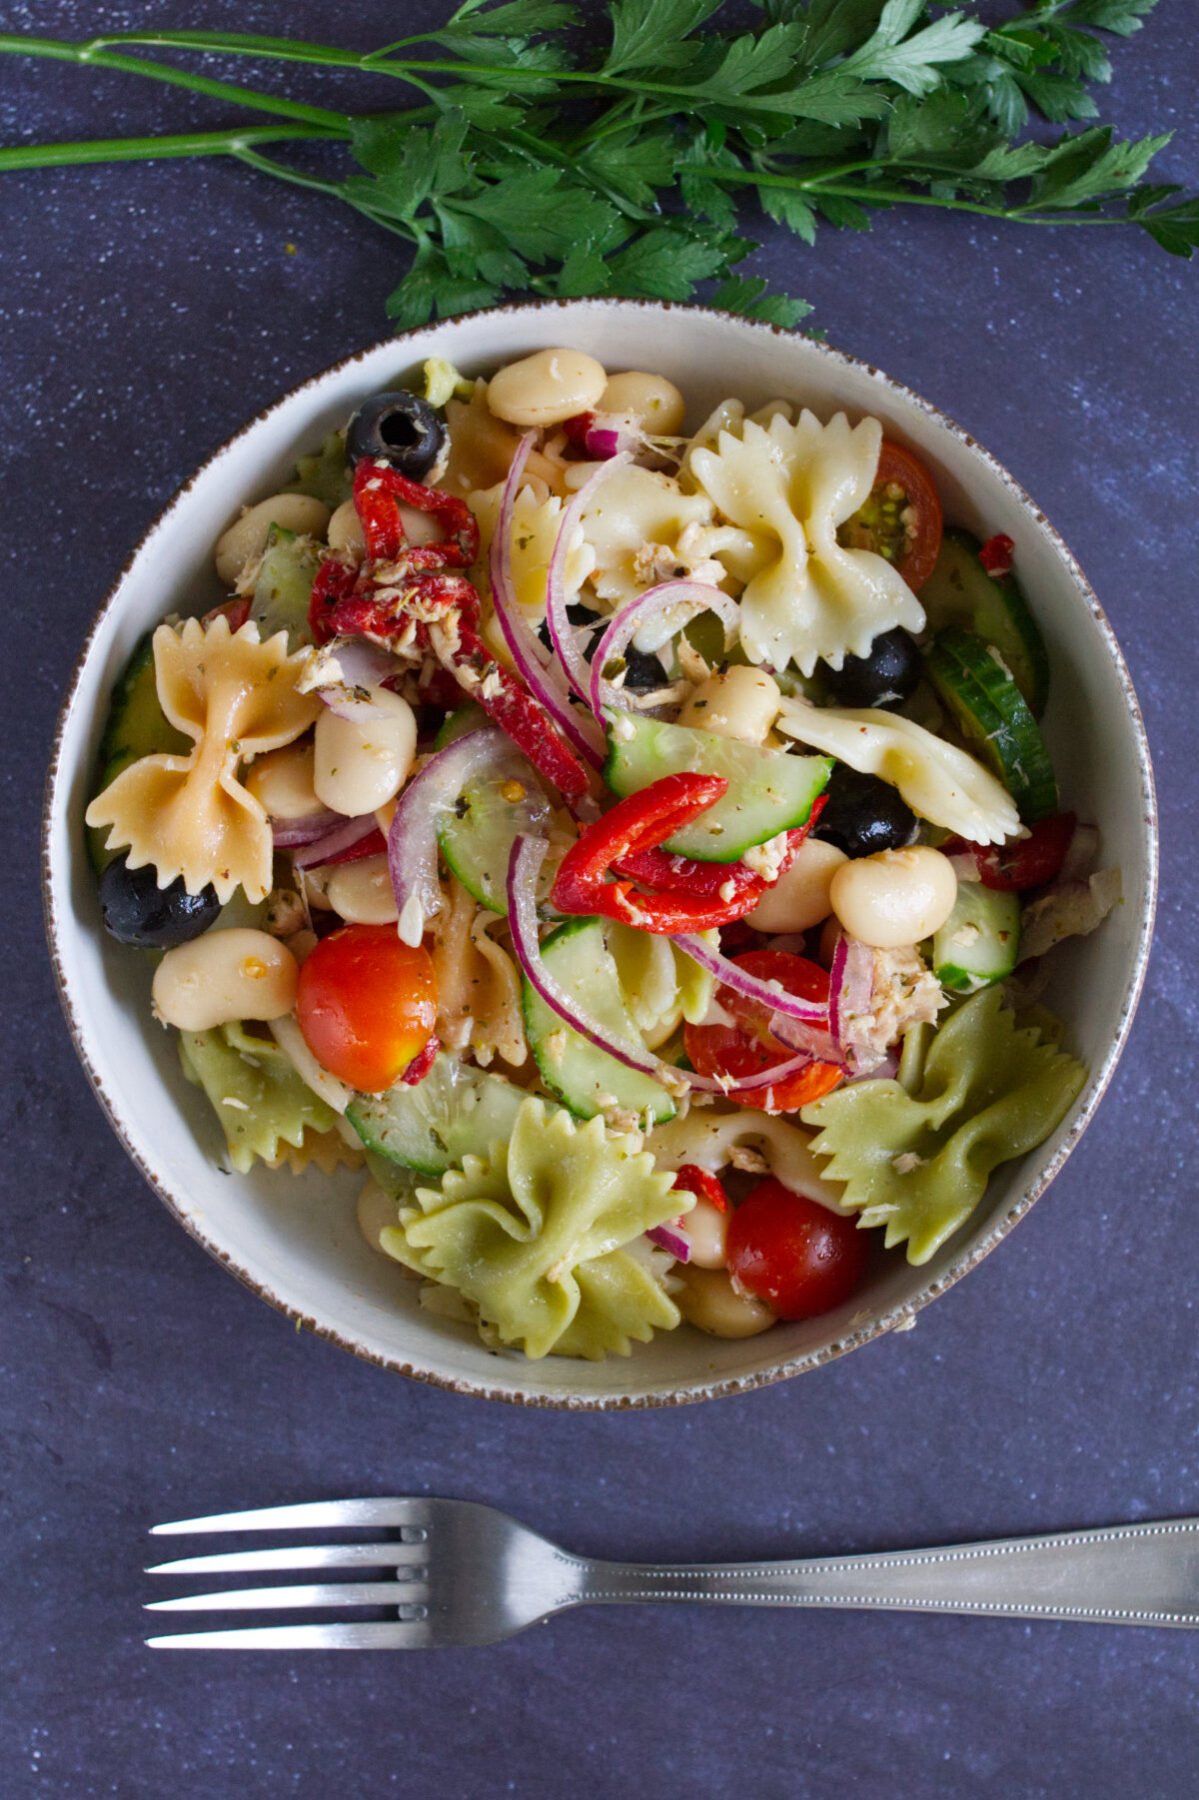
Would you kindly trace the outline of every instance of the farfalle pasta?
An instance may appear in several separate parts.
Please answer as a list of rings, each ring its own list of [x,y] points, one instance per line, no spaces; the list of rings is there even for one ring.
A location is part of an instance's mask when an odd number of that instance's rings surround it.
[[[200,619],[162,623],[117,684],[88,819],[104,920],[113,937],[159,957],[146,997],[219,1120],[228,1166],[328,1182],[331,1208],[348,1204],[343,1172],[367,1164],[356,1225],[443,1332],[477,1332],[496,1356],[620,1356],[683,1324],[732,1338],[850,1307],[894,1249],[923,1264],[975,1215],[994,1167],[1038,1145],[1067,1115],[1085,1077],[1059,1020],[1027,1008],[1040,979],[1029,963],[1066,933],[1095,928],[1118,895],[1119,871],[1094,872],[1100,833],[1062,808],[1039,719],[1048,697],[1048,658],[1003,537],[980,544],[943,522],[934,473],[873,418],[817,417],[800,396],[729,396],[686,428],[687,396],[656,371],[609,372],[581,347],[541,351],[479,378],[430,361],[424,390],[375,394],[296,471],[301,510],[250,495],[216,561],[235,590]]]
[[[863,1225],[884,1227],[887,1247],[906,1242],[910,1262],[923,1265],[974,1212],[994,1168],[1041,1143],[1059,1124],[1084,1083],[1086,1071],[1078,1061],[1043,1039],[1036,1028],[1021,1029],[994,987],[965,1001],[929,1042],[924,1060],[909,1058],[908,1087],[897,1080],[878,1080],[850,1086],[804,1109],[805,1122],[819,1130],[811,1146],[829,1178],[843,1184],[840,1205],[858,1214]]]
[[[401,1206],[398,1225],[381,1233],[382,1249],[412,1269],[460,1292],[502,1341],[537,1359],[553,1351],[593,1358],[630,1352],[631,1344],[677,1322],[677,1311],[657,1280],[627,1247],[684,1208],[669,1176],[655,1171],[653,1159],[629,1139],[608,1134],[599,1119],[577,1126],[566,1113],[530,1098],[521,1105],[509,1141],[493,1143],[486,1160],[467,1155],[461,1169],[448,1171],[438,1189],[418,1188],[414,1206]]]
[[[878,777],[893,785],[914,813],[934,825],[981,845],[1004,842],[1020,833],[1020,815],[1011,795],[1001,782],[968,753],[911,720],[881,709],[844,710],[829,706],[816,707],[796,698],[782,703],[775,727],[787,736],[832,755],[860,773]]]
[[[130,869],[153,865],[163,888],[179,877],[190,895],[210,885],[223,904],[241,887],[252,902],[264,899],[272,886],[273,841],[267,814],[238,779],[244,761],[289,744],[313,724],[321,708],[316,697],[297,691],[304,659],[289,656],[284,633],[262,643],[252,623],[233,633],[223,615],[206,627],[190,619],[177,629],[165,624],[154,633],[153,646],[159,701],[169,723],[194,741],[190,754],[148,754],[123,771],[89,806],[86,817],[90,827],[108,827],[108,849],[126,849]]]
[[[517,1069],[527,1061],[528,1051],[522,1022],[520,974],[509,952],[489,934],[490,928],[502,923],[500,916],[481,908],[473,895],[452,876],[445,885],[445,901],[435,921],[432,955],[437,982],[437,1029],[441,1042],[451,1050],[470,1051],[484,1068],[498,1055],[507,1066]]]
[[[594,560],[591,584],[598,598],[610,606],[633,598],[678,566],[690,572],[694,558],[678,548],[687,529],[712,523],[713,507],[703,494],[685,494],[672,475],[630,463],[605,479],[581,515],[582,536]]]
[[[714,449],[697,449],[689,461],[693,478],[724,518],[747,533],[753,545],[753,567],[741,596],[741,642],[750,660],[779,668],[793,662],[803,675],[811,675],[819,659],[838,669],[846,655],[867,655],[874,638],[899,626],[917,632],[925,623],[922,607],[897,570],[872,550],[843,547],[837,531],[865,505],[874,485],[883,433],[878,421],[867,418],[852,428],[842,412],[824,425],[806,408],[794,424],[780,411],[765,426],[747,419],[738,432],[720,430]]]
[[[188,1079],[203,1089],[212,1104],[225,1136],[230,1166],[239,1173],[247,1172],[257,1158],[269,1162],[286,1155],[288,1148],[299,1152],[313,1134],[327,1134],[336,1127],[336,1114],[301,1078],[286,1055],[270,1038],[252,1034],[241,1025],[232,1023],[201,1032],[181,1032],[179,1042],[181,1063]]]

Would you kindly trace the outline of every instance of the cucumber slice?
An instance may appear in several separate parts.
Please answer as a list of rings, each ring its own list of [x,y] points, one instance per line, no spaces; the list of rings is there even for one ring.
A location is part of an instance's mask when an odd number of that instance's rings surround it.
[[[518,1108],[528,1095],[501,1076],[483,1073],[444,1053],[437,1058],[426,1078],[414,1087],[398,1083],[383,1094],[357,1096],[345,1114],[369,1150],[388,1160],[428,1176],[439,1176],[469,1153],[486,1158],[492,1143],[510,1137]]]
[[[545,1085],[578,1117],[588,1119],[614,1106],[639,1115],[648,1113],[655,1122],[665,1122],[675,1116],[676,1106],[667,1091],[652,1077],[628,1068],[570,1028],[541,998],[525,978],[523,985],[523,1013],[530,1047]],[[596,918],[575,918],[557,928],[542,944],[542,955],[562,988],[596,1021],[634,1046],[642,1041],[621,994],[616,964],[606,945],[602,923]]]
[[[1020,936],[1020,905],[1016,892],[992,890],[977,882],[960,883],[956,901],[950,916],[934,935],[932,951],[933,970],[942,985],[959,992],[972,992],[1006,978],[1016,967]]]
[[[345,430],[337,430],[326,438],[319,452],[301,457],[297,461],[295,478],[284,491],[309,495],[323,501],[333,511],[353,494],[352,476],[347,459]]]
[[[517,834],[543,832],[553,811],[524,758],[514,756],[497,769],[465,785],[456,808],[436,828],[441,852],[449,868],[480,904],[497,913],[507,914],[506,882],[512,846]]]
[[[115,686],[98,756],[98,773],[93,794],[101,793],[125,768],[151,753],[186,753],[192,749],[192,741],[168,722],[158,698],[151,632],[140,639]],[[103,871],[119,852],[105,849],[109,827],[88,828],[88,854],[97,875]]]
[[[1049,662],[1045,642],[1014,576],[991,577],[979,561],[980,542],[965,530],[953,529],[945,531],[938,561],[918,596],[934,633],[955,627],[973,632],[996,648],[1036,718],[1043,713],[1048,696]]]
[[[434,749],[440,750],[467,733],[488,724],[489,720],[482,708],[471,702],[456,709],[445,718],[434,739]]]
[[[926,655],[930,677],[967,739],[976,741],[981,755],[1008,788],[1026,824],[1059,811],[1057,788],[1052,766],[1036,721],[996,650],[971,633],[951,628],[938,636]]]
[[[312,641],[308,620],[312,588],[320,557],[319,547],[312,539],[272,524],[256,580],[249,618],[258,625],[263,641],[282,631],[287,632],[291,651]]]
[[[663,845],[668,851],[706,862],[727,863],[741,859],[747,850],[807,821],[814,803],[826,785],[832,766],[831,758],[766,749],[731,738],[622,711],[608,713],[608,754],[603,771],[609,787],[621,798],[638,791],[665,776],[685,771],[727,776],[730,786],[723,798]]]

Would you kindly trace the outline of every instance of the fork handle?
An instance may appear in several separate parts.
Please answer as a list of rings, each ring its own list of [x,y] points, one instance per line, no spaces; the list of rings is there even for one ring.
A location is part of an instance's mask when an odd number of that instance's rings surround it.
[[[867,1608],[1136,1625],[1199,1627],[1199,1517],[925,1549],[842,1557],[718,1565],[643,1565],[597,1562],[590,1565],[578,1599],[582,1603],[676,1601],[803,1607]]]

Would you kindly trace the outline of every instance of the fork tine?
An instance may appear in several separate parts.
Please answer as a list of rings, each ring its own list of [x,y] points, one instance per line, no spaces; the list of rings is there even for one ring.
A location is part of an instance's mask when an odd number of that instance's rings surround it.
[[[415,1526],[426,1527],[430,1521],[431,1502],[421,1497],[391,1497],[307,1503],[206,1516],[163,1523],[151,1527],[151,1535],[168,1535],[249,1530],[288,1529],[313,1529],[363,1526],[392,1527]]]
[[[395,1623],[340,1623],[242,1628],[151,1637],[145,1641],[148,1647],[159,1649],[255,1649],[287,1651],[313,1649],[351,1650],[387,1650],[429,1647],[432,1632],[426,1622]]]
[[[394,1566],[398,1568],[421,1566],[429,1560],[429,1546],[422,1543],[389,1542],[374,1544],[358,1543],[285,1547],[211,1554],[181,1558],[148,1567],[144,1572],[154,1574],[214,1573]]]
[[[197,1594],[146,1603],[144,1610],[171,1611],[266,1610],[317,1607],[408,1605],[428,1595],[424,1583],[387,1582],[348,1582],[312,1585],[271,1586]]]

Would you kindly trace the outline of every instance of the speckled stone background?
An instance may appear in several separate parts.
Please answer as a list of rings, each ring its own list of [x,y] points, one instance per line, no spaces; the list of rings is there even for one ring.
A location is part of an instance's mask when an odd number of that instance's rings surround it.
[[[833,340],[926,392],[990,446],[1040,500],[1091,574],[1128,653],[1156,751],[1165,849],[1164,897],[1149,989],[1114,1088],[1068,1169],[1012,1240],[905,1334],[795,1383],[700,1409],[610,1417],[521,1412],[409,1385],[302,1334],[238,1287],[176,1227],[127,1165],[79,1071],[59,1015],[41,934],[35,860],[42,775],[55,713],[84,630],[136,538],[197,462],[281,390],[384,332],[383,301],[399,272],[391,243],[331,204],[216,161],[0,176],[0,350],[3,372],[5,703],[4,1061],[2,1458],[5,1640],[0,1705],[4,1794],[226,1797],[309,1795],[674,1797],[1181,1800],[1199,1789],[1198,1639],[1184,1634],[923,1617],[649,1609],[571,1615],[502,1648],[411,1658],[166,1657],[142,1649],[147,1524],[169,1516],[326,1495],[425,1490],[496,1501],[582,1551],[695,1558],[867,1548],[1198,1512],[1193,934],[1195,850],[1195,393],[1199,274],[1124,233],[1024,231],[923,214],[891,214],[869,236],[823,234],[815,252],[772,235],[763,265],[809,297]],[[369,46],[441,15],[441,6],[213,0],[128,5],[8,0],[5,28],[68,35],[154,22],[329,35]],[[0,59],[0,136],[64,138],[224,122],[220,110],[121,76]],[[1109,115],[1130,132],[1182,126],[1199,80],[1199,32],[1177,0],[1120,55]],[[1194,125],[1165,156],[1161,178],[1199,181]]]

